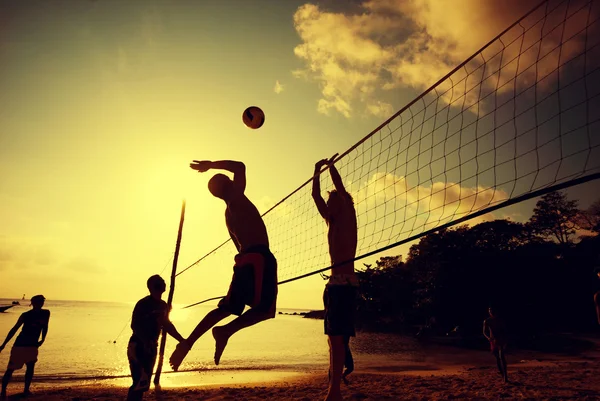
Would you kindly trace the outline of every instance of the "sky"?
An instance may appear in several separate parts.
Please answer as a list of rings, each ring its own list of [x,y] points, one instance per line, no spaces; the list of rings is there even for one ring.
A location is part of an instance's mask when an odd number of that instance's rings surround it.
[[[263,212],[312,176],[315,161],[346,150],[538,2],[534,1],[503,1],[457,0],[451,8],[444,0],[296,1],[158,1],[128,2],[104,0],[54,1],[0,0],[0,297],[16,298],[42,293],[49,299],[131,301],[144,297],[146,278],[158,272],[169,278],[182,200],[187,201],[179,268],[187,266],[228,238],[224,222],[225,203],[211,196],[206,187],[212,173],[198,174],[187,167],[192,160],[241,160],[247,165],[247,195]],[[231,256],[223,252],[178,277],[175,302],[185,304],[225,294],[231,275]],[[320,309],[324,281],[317,275],[280,288],[279,307]],[[250,130],[241,123],[242,111],[250,105],[263,108],[267,120],[260,130]],[[493,215],[526,221],[535,203],[535,199]],[[570,195],[586,208],[598,186],[594,183],[572,189]],[[407,246],[388,252],[406,254]]]

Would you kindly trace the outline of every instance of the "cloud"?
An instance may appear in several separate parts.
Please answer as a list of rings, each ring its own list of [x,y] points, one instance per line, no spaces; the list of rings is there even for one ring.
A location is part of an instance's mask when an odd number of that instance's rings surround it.
[[[277,80],[275,84],[274,91],[277,94],[279,94],[284,91],[284,86]]]
[[[455,0],[449,8],[447,0],[369,0],[361,3],[353,13],[322,10],[318,5],[306,4],[298,8],[294,15],[294,26],[302,42],[294,50],[295,55],[305,62],[305,68],[294,71],[294,76],[317,81],[321,87],[322,97],[318,103],[318,111],[324,114],[334,111],[348,117],[357,112],[378,116],[391,114],[392,106],[379,100],[393,89],[408,87],[421,91],[429,87],[538,3],[534,0],[507,0],[503,1]],[[584,44],[580,35],[563,45],[560,51],[555,48],[563,36],[567,40],[586,24],[587,11],[574,13],[581,1],[566,3],[548,14],[544,25],[534,23],[543,10],[528,25],[534,27],[525,35],[521,36],[522,29],[518,27],[503,36],[504,43],[498,42],[488,50],[492,55],[503,49],[502,57],[477,57],[437,89],[445,103],[472,104],[486,91],[508,92],[515,86],[509,84],[519,73],[518,86],[528,85],[553,72],[557,66],[580,52]],[[563,30],[561,25],[568,5],[570,17]],[[545,38],[539,42],[543,27]],[[502,73],[495,73],[502,64]],[[479,68],[484,62],[487,68]],[[530,68],[537,63],[538,68]]]
[[[354,195],[357,206],[357,213],[367,215],[374,212],[377,217],[385,216],[385,220],[393,221],[397,226],[402,226],[401,231],[412,233],[427,230],[452,221],[508,199],[508,194],[503,190],[479,186],[475,187],[467,187],[453,182],[434,182],[430,185],[413,185],[405,177],[383,172],[377,172],[361,185],[355,184]],[[478,222],[495,219],[493,215],[487,214],[469,221],[470,225]]]
[[[595,232],[590,230],[584,229],[576,229],[575,232],[575,237],[579,238],[584,237],[593,237],[599,235]]]
[[[379,101],[372,102],[367,102],[366,107],[368,113],[378,117],[384,117],[382,118],[388,117],[394,112],[393,108],[391,104]]]

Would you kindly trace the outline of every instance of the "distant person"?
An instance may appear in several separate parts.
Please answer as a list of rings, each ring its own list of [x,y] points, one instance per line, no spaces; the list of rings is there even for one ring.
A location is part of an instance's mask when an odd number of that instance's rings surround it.
[[[508,338],[506,326],[504,320],[497,316],[496,311],[492,306],[488,310],[490,317],[485,320],[483,326],[483,334],[490,343],[491,351],[495,356],[498,368],[500,373],[503,377],[505,382],[508,382],[507,370],[507,366],[505,358],[505,352]]]
[[[131,326],[133,332],[128,344],[127,353],[133,383],[128,392],[127,401],[142,400],[144,392],[148,391],[150,387],[150,382],[156,360],[159,336],[162,329],[180,342],[183,338],[169,319],[169,309],[167,303],[161,298],[166,289],[165,281],[158,275],[153,275],[147,281],[147,287],[150,294],[137,302],[133,310]]]
[[[596,312],[598,324],[600,324],[600,291],[597,291],[594,295],[594,301],[596,309]],[[600,266],[595,269],[596,276],[600,279]]]
[[[6,389],[14,371],[20,369],[26,364],[25,382],[23,396],[27,396],[31,395],[30,388],[38,355],[38,349],[44,342],[47,336],[50,311],[46,309],[42,309],[46,298],[42,295],[37,295],[31,298],[31,302],[32,310],[22,313],[18,319],[16,324],[9,332],[5,340],[0,347],[0,353],[22,325],[23,327],[20,333],[17,337],[12,348],[6,372],[3,377],[0,398],[6,400]]]
[[[330,354],[330,377],[328,393],[325,400],[342,400],[340,385],[343,375],[342,371],[349,352],[349,338],[355,335],[355,320],[356,299],[358,291],[358,281],[354,269],[354,262],[357,246],[357,219],[352,197],[345,189],[338,171],[333,164],[336,154],[330,160],[324,159],[315,164],[312,193],[314,201],[320,214],[328,225],[328,237],[329,251],[333,268],[325,288],[323,298],[325,310],[324,330],[328,338]],[[329,192],[327,203],[322,197],[320,187],[320,170],[325,165],[329,166],[329,170],[335,189]],[[348,374],[355,368],[351,354],[348,363]]]
[[[212,333],[215,340],[214,362],[218,365],[229,338],[239,330],[275,317],[277,293],[277,262],[269,248],[269,241],[266,227],[260,214],[256,207],[245,195],[246,181],[245,165],[237,161],[194,161],[189,167],[200,172],[205,172],[211,169],[221,169],[233,172],[233,180],[223,174],[216,174],[209,180],[208,187],[211,193],[226,202],[225,219],[230,236],[238,251],[233,269],[233,275],[227,296],[220,301],[217,308],[209,312],[199,323],[187,339],[178,344],[170,359],[170,365],[176,371],[194,343],[207,331],[223,319],[233,314],[239,316],[226,325],[214,327]],[[244,311],[246,305],[250,306],[250,310]]]

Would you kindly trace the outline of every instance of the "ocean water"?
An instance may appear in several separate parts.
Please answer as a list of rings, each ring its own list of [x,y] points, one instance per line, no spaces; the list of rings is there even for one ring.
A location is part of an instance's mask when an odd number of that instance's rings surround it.
[[[130,374],[125,350],[131,331],[129,325],[134,303],[85,302],[77,301],[55,301],[48,300],[44,307],[52,312],[46,341],[40,349],[36,370],[41,375],[58,378],[72,378],[115,377]],[[296,367],[321,365],[328,356],[327,344],[322,332],[322,321],[286,315],[277,315],[276,319],[272,319],[239,332],[231,338],[219,367],[230,369],[260,369],[280,367]],[[214,340],[209,331],[198,340],[181,367],[181,371],[192,370],[213,369]],[[185,338],[214,305],[202,305],[184,310],[175,304],[170,318]],[[20,314],[30,309],[24,301],[24,305],[14,307],[0,314],[0,336],[1,342],[16,322]],[[14,338],[0,355],[0,369],[7,364]],[[170,355],[177,341],[168,337],[165,355]],[[0,300],[0,304],[10,304],[11,300]],[[164,370],[171,370],[166,363]],[[233,320],[229,317],[221,323]]]
[[[172,378],[171,385],[182,385],[197,381],[199,377],[212,377],[212,383],[223,383],[247,380],[251,375],[256,380],[275,377],[279,373],[327,371],[329,360],[327,340],[323,333],[323,321],[282,314],[278,314],[275,318],[238,332],[230,340],[218,367],[213,363],[214,341],[210,331],[197,341],[180,368],[180,373],[169,373],[168,357],[175,348],[176,340],[169,337],[167,341],[163,371],[167,379]],[[119,385],[128,385],[129,369],[126,354],[127,343],[131,334],[129,323],[134,303],[120,303],[69,301],[57,301],[47,300],[44,307],[52,312],[46,341],[39,351],[35,382],[55,384],[71,381],[81,382],[103,380],[120,379]],[[416,361],[423,357],[412,341],[401,341],[396,338],[359,334],[354,344],[355,355],[371,355],[395,353],[400,358]],[[202,305],[183,310],[175,304],[170,318],[181,334],[186,338],[196,325],[214,305]],[[30,309],[26,301],[23,305],[14,307],[0,314],[0,342],[4,339],[10,329],[16,322],[20,314]],[[0,355],[0,372],[6,366],[14,338]],[[23,369],[14,373],[17,380],[25,373]],[[12,300],[0,299],[0,305],[9,304]],[[282,310],[285,313],[302,312],[302,310]],[[175,377],[185,377],[187,371],[187,379],[176,381]],[[221,323],[226,323],[233,318],[228,318]]]

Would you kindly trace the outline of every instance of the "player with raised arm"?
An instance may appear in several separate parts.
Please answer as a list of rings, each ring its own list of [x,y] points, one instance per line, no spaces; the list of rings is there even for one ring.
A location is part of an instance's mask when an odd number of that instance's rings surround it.
[[[329,388],[326,400],[342,400],[340,386],[346,353],[346,339],[356,334],[354,324],[358,283],[354,268],[354,262],[357,246],[357,220],[353,200],[350,194],[346,191],[339,173],[333,164],[337,154],[328,160],[324,159],[316,163],[314,173],[312,195],[319,212],[328,225],[328,241],[332,267],[331,275],[325,288],[323,299],[325,310],[324,330],[328,338],[330,353],[330,375]],[[328,166],[335,189],[330,192],[326,203],[321,195],[320,180],[320,171],[323,166]]]
[[[226,202],[225,220],[230,236],[238,251],[233,269],[233,276],[227,296],[220,301],[217,308],[211,311],[204,317],[186,340],[179,343],[170,358],[170,364],[173,369],[177,369],[195,342],[208,330],[223,319],[233,314],[239,316],[226,325],[214,327],[212,333],[215,340],[214,362],[218,365],[222,354],[230,337],[239,330],[275,317],[277,293],[277,261],[269,249],[269,241],[265,224],[257,208],[245,195],[246,181],[246,170],[243,162],[233,161],[194,161],[189,167],[200,172],[205,172],[211,169],[221,169],[233,173],[233,180],[223,174],[216,174],[210,180],[208,186],[211,193]],[[246,305],[250,306],[249,310],[243,312]]]

